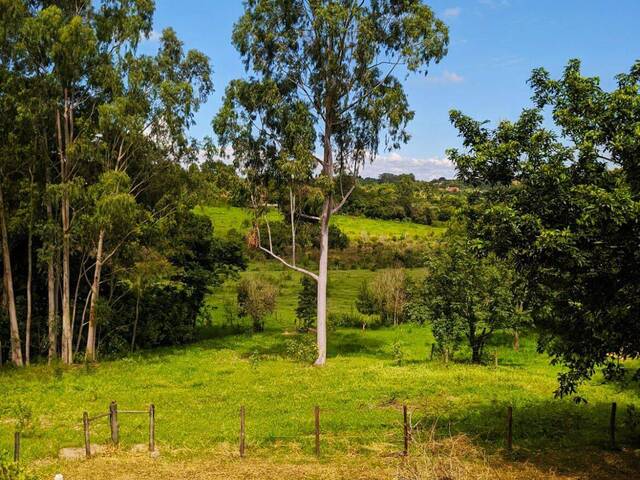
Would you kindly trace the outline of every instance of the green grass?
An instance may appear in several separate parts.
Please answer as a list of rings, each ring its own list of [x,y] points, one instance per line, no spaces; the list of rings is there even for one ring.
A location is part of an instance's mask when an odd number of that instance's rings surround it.
[[[419,224],[406,221],[400,221],[372,219],[361,217],[342,215],[337,215],[332,218],[332,222],[336,225],[349,237],[353,239],[361,238],[368,239],[373,237],[393,239],[415,239],[440,235],[446,231],[446,226],[432,226]]]
[[[161,349],[93,366],[79,366],[67,369],[36,366],[24,371],[0,370],[0,388],[4,395],[0,407],[0,447],[9,448],[19,405],[32,412],[32,424],[23,438],[23,458],[27,464],[39,460],[37,470],[49,474],[65,467],[55,459],[59,447],[82,446],[81,418],[84,410],[92,415],[106,411],[109,401],[118,400],[121,409],[140,409],[153,402],[157,410],[157,437],[165,462],[199,461],[219,443],[233,449],[237,438],[239,405],[246,405],[248,450],[268,457],[278,451],[313,456],[313,405],[321,405],[324,462],[333,462],[346,452],[364,457],[399,451],[402,443],[401,405],[406,402],[423,429],[435,425],[440,438],[460,432],[491,453],[504,448],[504,416],[507,405],[514,406],[514,436],[520,460],[525,461],[542,452],[581,451],[587,447],[601,453],[606,444],[610,401],[617,401],[620,414],[620,441],[630,443],[630,431],[621,425],[628,405],[639,402],[638,390],[602,383],[598,377],[580,391],[590,402],[584,406],[552,398],[559,369],[549,365],[547,357],[536,353],[534,338],[524,336],[519,353],[512,350],[510,335],[498,334],[488,350],[498,352],[500,366],[468,364],[465,350],[450,364],[428,358],[433,339],[428,328],[409,325],[375,330],[341,329],[329,333],[329,359],[325,368],[316,368],[287,359],[285,351],[291,338],[299,276],[273,268],[272,264],[254,264],[244,275],[268,275],[281,287],[277,313],[268,320],[265,334],[223,334],[223,315],[213,309],[213,329],[219,335],[190,346]],[[363,270],[331,271],[329,302],[331,312],[350,312],[360,282],[376,273]],[[122,449],[146,441],[146,416],[121,415]],[[235,295],[232,281],[208,300],[216,308]],[[106,419],[99,421],[92,431],[93,442],[106,445],[109,435]],[[402,366],[396,365],[392,345],[398,341],[405,356]]]
[[[582,391],[591,400],[587,406],[552,399],[556,369],[549,367],[546,358],[536,354],[533,341],[524,339],[520,353],[512,352],[505,337],[495,344],[502,364],[498,367],[426,361],[431,337],[427,328],[407,327],[371,331],[339,330],[329,335],[330,357],[326,368],[315,368],[282,358],[287,337],[275,332],[257,335],[237,335],[203,341],[192,346],[159,350],[89,368],[77,367],[57,372],[41,365],[22,372],[3,370],[0,381],[4,394],[0,426],[1,445],[8,447],[13,428],[12,407],[17,404],[27,405],[33,411],[34,425],[23,439],[23,457],[26,463],[45,458],[47,473],[60,466],[54,459],[60,447],[82,445],[81,417],[84,410],[94,414],[106,411],[109,401],[115,399],[123,409],[142,408],[152,402],[157,406],[157,439],[164,454],[179,459],[202,457],[215,444],[236,442],[239,405],[247,406],[248,449],[269,449],[277,441],[294,444],[304,452],[312,452],[312,409],[315,404],[322,406],[323,450],[329,458],[346,449],[365,456],[382,444],[388,453],[401,449],[401,403],[407,402],[425,427],[438,421],[440,435],[463,431],[489,450],[503,447],[504,416],[506,405],[514,405],[516,446],[525,450],[568,448],[605,445],[609,402],[617,401],[622,413],[626,405],[638,401],[637,393],[593,382]],[[146,417],[120,416],[123,448],[145,441]],[[403,343],[406,364],[395,366],[390,345],[396,339]],[[93,441],[104,445],[109,440],[106,420],[92,429]],[[624,442],[628,435],[623,431],[620,437]]]
[[[279,331],[295,328],[295,311],[297,304],[297,297],[301,287],[300,282],[302,274],[290,270],[275,261],[252,262],[246,272],[241,273],[240,277],[249,277],[262,276],[278,287],[278,293],[276,311],[268,318],[266,326],[268,330]],[[339,314],[348,314],[357,313],[355,302],[360,287],[364,281],[373,279],[378,273],[370,270],[356,269],[350,270],[329,270],[328,303],[330,313]],[[224,323],[225,313],[225,308],[236,300],[236,289],[237,281],[229,280],[217,291],[208,297],[209,315],[217,325]],[[424,269],[410,269],[407,274],[414,277],[420,277]]]
[[[209,217],[213,225],[214,235],[221,236],[225,236],[232,228],[239,232],[243,233],[249,230],[253,218],[250,210],[242,208],[229,206],[197,206],[195,212]],[[268,217],[270,221],[276,221],[281,220],[281,215],[275,210],[269,210]]]
[[[336,215],[331,218],[333,223],[352,239],[362,238],[367,239],[373,238],[402,239],[415,239],[441,235],[447,228],[443,226],[431,226],[402,221],[383,220],[343,215]],[[243,233],[249,228],[252,217],[250,210],[237,207],[223,206],[198,206],[195,211],[209,217],[213,223],[215,235],[223,236],[233,228]],[[275,210],[271,210],[268,215],[270,221],[277,221],[282,219],[281,215]]]

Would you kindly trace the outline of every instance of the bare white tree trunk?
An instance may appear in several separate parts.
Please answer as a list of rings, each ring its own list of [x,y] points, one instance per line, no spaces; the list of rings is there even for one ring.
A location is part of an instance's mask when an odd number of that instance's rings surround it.
[[[48,363],[50,364],[57,358],[57,332],[56,309],[56,283],[54,265],[54,258],[53,251],[50,251],[47,263],[47,280],[48,302],[48,315],[47,319],[48,329]],[[53,223],[53,209],[51,201],[47,196],[46,207],[48,222]],[[46,185],[50,184],[49,170],[47,165],[46,172]]]
[[[66,88],[64,94],[64,110],[63,115],[64,125],[61,125],[60,111],[58,111],[56,117],[58,152],[60,160],[60,174],[63,187],[61,202],[61,216],[63,249],[62,254],[62,332],[61,359],[64,364],[73,364],[73,348],[72,341],[73,333],[71,328],[70,273],[70,229],[71,225],[70,214],[70,201],[68,189],[70,178],[69,158],[67,156],[67,149],[71,144],[73,136],[73,114]]]
[[[327,294],[328,272],[329,240],[329,225],[331,213],[331,195],[324,201],[323,211],[321,216],[320,235],[320,248],[319,269],[317,283],[317,344],[318,356],[314,364],[320,366],[324,365],[326,361],[327,347],[327,337],[326,333],[327,329]]]
[[[32,248],[33,243],[32,234],[32,228],[29,224],[28,243],[28,261],[27,284],[27,307],[25,329],[25,364],[30,366],[31,327],[32,323]]]
[[[99,233],[98,244],[96,254],[96,259],[93,282],[91,292],[91,300],[89,312],[89,318],[87,334],[87,340],[85,356],[87,361],[96,361],[96,332],[97,328],[96,307],[99,296],[100,281],[103,258],[103,249],[105,232],[102,228]]]

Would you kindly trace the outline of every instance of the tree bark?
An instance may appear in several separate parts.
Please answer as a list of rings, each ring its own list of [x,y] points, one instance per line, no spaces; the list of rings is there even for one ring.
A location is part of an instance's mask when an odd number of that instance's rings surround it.
[[[472,362],[475,363],[480,363],[481,359],[481,347],[479,344],[476,344],[472,345]]]
[[[6,297],[10,328],[10,337],[11,359],[14,364],[19,367],[23,367],[23,363],[20,334],[18,324],[14,293],[10,251],[9,247],[8,236],[5,214],[4,202],[2,186],[0,184],[0,227],[2,239],[3,280]]]
[[[47,280],[48,302],[48,315],[47,319],[48,331],[48,363],[50,364],[57,358],[57,335],[56,304],[57,300],[56,293],[56,282],[54,264],[54,254],[53,249],[50,250],[47,262]],[[51,225],[53,222],[53,209],[51,201],[47,196],[46,204],[47,220]],[[46,184],[50,185],[50,179],[49,168],[46,166]]]
[[[317,344],[318,356],[314,364],[320,366],[324,365],[326,361],[327,338],[326,336],[327,302],[328,264],[329,242],[329,224],[331,213],[331,195],[324,201],[323,212],[321,217],[320,234],[320,251],[317,296]]]
[[[105,233],[104,229],[100,229],[96,254],[96,260],[95,264],[94,277],[91,290],[91,300],[89,314],[89,318],[87,334],[87,340],[85,358],[88,361],[96,361],[96,332],[97,328],[96,307],[99,296],[100,283],[103,254],[104,237]]]
[[[28,260],[27,283],[27,290],[26,294],[27,298],[27,307],[25,329],[25,365],[30,365],[31,328],[32,320],[32,246],[33,242],[31,225],[29,225],[28,240],[27,252]]]
[[[138,292],[136,297],[135,316],[132,335],[131,346],[131,353],[133,353],[135,348],[135,343],[137,331],[138,322],[139,318],[139,314],[140,296],[141,296],[140,292]]]
[[[326,325],[327,317],[327,294],[328,272],[329,238],[329,227],[333,206],[333,200],[332,191],[328,191],[323,204],[323,209],[320,218],[320,251],[318,277],[317,300],[317,344],[318,356],[314,364],[320,367],[326,363],[327,345]],[[327,99],[326,117],[323,141],[323,174],[331,179],[333,175],[333,160],[331,140],[331,116],[329,113],[331,110],[331,100]]]
[[[61,356],[63,364],[73,364],[73,356],[70,302],[70,201],[68,189],[69,175],[68,159],[66,153],[66,149],[71,143],[70,123],[72,122],[67,89],[64,93],[64,141],[59,110],[56,117],[58,144],[58,151],[60,159],[60,172],[63,189],[61,203],[61,219],[63,240],[62,263],[62,333]]]

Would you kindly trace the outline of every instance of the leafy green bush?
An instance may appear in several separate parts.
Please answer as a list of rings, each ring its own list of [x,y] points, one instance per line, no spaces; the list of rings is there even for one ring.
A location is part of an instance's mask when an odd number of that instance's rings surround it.
[[[301,335],[287,340],[285,349],[287,357],[293,360],[305,363],[312,363],[317,357],[317,346],[315,342],[315,338],[310,336]]]
[[[254,331],[259,332],[264,330],[264,320],[266,316],[274,311],[276,304],[277,290],[273,283],[259,278],[245,278],[240,281],[237,287],[237,301],[240,315],[248,317],[252,320]]]
[[[302,287],[298,295],[298,304],[296,310],[296,322],[298,323],[300,331],[308,331],[314,324],[317,314],[317,282],[308,276],[304,275],[301,279],[301,283]]]
[[[8,452],[0,449],[0,480],[36,480],[36,477],[27,472],[18,464],[13,461]]]

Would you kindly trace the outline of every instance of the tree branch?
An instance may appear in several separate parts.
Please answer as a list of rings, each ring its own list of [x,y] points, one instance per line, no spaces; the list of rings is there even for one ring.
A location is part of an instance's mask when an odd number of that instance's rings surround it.
[[[344,205],[354,190],[356,186],[355,182],[344,196],[338,205],[332,209],[332,214],[334,214],[338,212]]]

